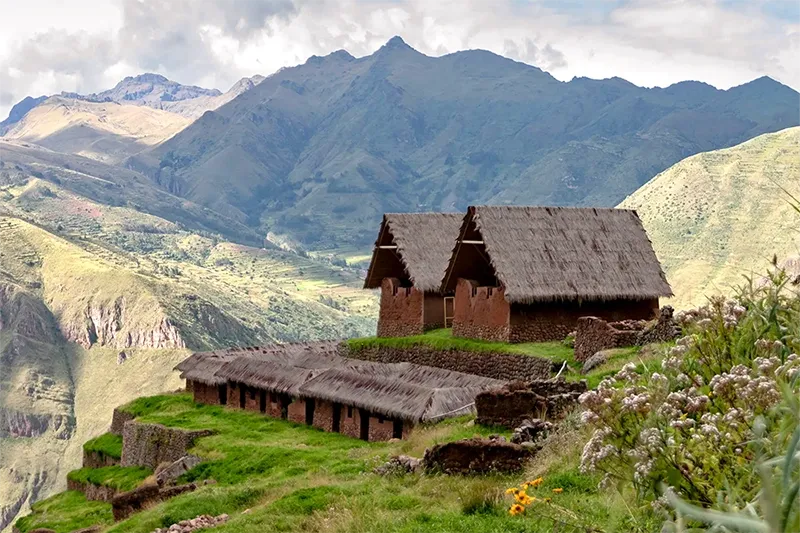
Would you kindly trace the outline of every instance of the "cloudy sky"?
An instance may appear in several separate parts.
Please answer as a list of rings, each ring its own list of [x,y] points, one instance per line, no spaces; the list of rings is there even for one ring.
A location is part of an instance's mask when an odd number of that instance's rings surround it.
[[[440,55],[464,49],[483,48],[540,67],[563,81],[581,75],[600,79],[617,75],[642,86],[662,86],[688,79],[703,81],[724,89],[766,74],[800,90],[800,0],[68,0],[0,0],[0,117],[5,118],[11,105],[24,97],[68,91],[93,92],[114,86],[123,76],[155,71],[182,83],[226,89],[242,76],[269,74],[282,67],[303,63],[310,55],[323,55],[342,48],[357,56],[370,54],[394,35],[400,35],[411,46],[429,55]]]

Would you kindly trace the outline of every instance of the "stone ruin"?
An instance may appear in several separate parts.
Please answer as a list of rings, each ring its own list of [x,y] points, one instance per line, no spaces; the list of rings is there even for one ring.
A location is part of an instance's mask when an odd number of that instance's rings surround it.
[[[629,346],[641,346],[653,343],[670,341],[680,336],[680,329],[673,317],[674,309],[670,306],[664,306],[660,311],[657,321],[629,320],[617,322],[609,322],[597,317],[582,317],[578,319],[574,345],[575,349],[575,361],[584,362],[597,353],[604,350]]]
[[[422,463],[425,472],[437,472],[447,474],[476,475],[498,473],[512,473],[521,471],[529,459],[533,456],[533,452],[527,448],[520,445],[508,442],[501,436],[487,439],[479,438],[465,439],[436,445],[426,450]]]
[[[528,382],[512,382],[498,389],[483,392],[476,395],[477,424],[501,426],[511,429],[518,428],[525,420],[536,419],[558,420],[576,405],[580,394],[588,389],[585,381],[573,383],[560,378],[556,380],[539,380]]]

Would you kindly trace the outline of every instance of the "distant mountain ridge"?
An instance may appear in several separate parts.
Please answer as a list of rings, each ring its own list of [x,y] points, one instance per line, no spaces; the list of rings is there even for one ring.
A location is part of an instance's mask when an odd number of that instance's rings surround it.
[[[343,51],[309,59],[305,64],[279,71],[225,105],[208,113],[161,145],[132,157],[126,164],[145,173],[166,190],[206,206],[261,231],[288,235],[313,248],[368,245],[382,212],[460,210],[470,203],[613,206],[657,173],[694,153],[731,146],[763,133],[797,125],[800,114],[800,94],[767,77],[724,91],[699,82],[685,82],[665,88],[644,89],[618,78],[599,80],[579,78],[563,83],[537,68],[478,49],[437,57],[424,56],[396,37],[370,56],[356,58]]]

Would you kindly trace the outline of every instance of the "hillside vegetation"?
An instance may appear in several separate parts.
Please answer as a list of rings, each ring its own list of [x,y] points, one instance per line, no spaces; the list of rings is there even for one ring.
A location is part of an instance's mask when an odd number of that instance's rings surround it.
[[[775,255],[782,262],[800,251],[800,229],[797,223],[797,215],[782,188],[797,196],[800,191],[800,128],[796,127],[761,136],[731,148],[698,154],[684,160],[658,175],[621,203],[620,207],[636,209],[646,229],[675,293],[674,304],[679,308],[705,303],[707,297],[717,294],[730,294],[731,288],[744,282],[744,276],[758,276],[765,271]]]

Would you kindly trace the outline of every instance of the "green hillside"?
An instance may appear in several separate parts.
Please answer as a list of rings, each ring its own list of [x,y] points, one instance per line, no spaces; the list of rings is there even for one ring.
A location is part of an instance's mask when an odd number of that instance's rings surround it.
[[[730,293],[731,287],[744,283],[744,276],[762,275],[775,255],[780,262],[800,252],[800,234],[795,213],[783,188],[797,197],[800,192],[800,128],[795,127],[771,134],[766,134],[731,148],[703,153],[687,158],[657,176],[621,203],[620,207],[637,209],[675,293],[674,303],[678,308],[704,303],[707,296]]]

